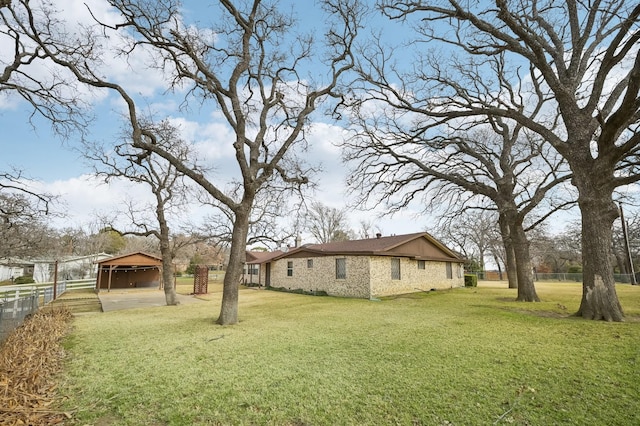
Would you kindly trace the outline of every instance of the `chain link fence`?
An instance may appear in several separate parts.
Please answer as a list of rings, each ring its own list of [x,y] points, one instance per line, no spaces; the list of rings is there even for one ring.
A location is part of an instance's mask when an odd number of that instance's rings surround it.
[[[15,295],[11,299],[7,295],[10,293],[5,293],[5,297],[0,300],[0,343],[16,328],[21,325],[25,318],[29,315],[37,311],[39,307],[40,293],[36,287],[30,290],[21,289],[16,291]]]
[[[583,281],[583,273],[535,273],[534,277],[536,281],[556,281],[579,282]],[[614,274],[614,278],[616,283],[622,283],[626,284],[633,283],[633,275],[629,274]]]
[[[562,282],[583,282],[583,273],[541,273],[535,272],[534,277],[535,281],[551,282],[555,281]],[[491,281],[507,281],[507,276],[506,272],[502,272],[502,274],[496,271],[481,271],[477,272],[467,272],[478,276],[478,280]],[[635,283],[631,274],[614,274],[615,283],[626,284],[636,284],[640,283],[640,272],[635,277]]]
[[[35,312],[41,307],[51,302],[54,298],[54,283],[36,284],[31,284],[0,287],[0,343],[16,328],[21,325],[27,316]],[[91,280],[80,280],[68,282],[64,281],[57,283],[55,291],[56,298],[61,295],[69,289],[95,288],[95,279]]]

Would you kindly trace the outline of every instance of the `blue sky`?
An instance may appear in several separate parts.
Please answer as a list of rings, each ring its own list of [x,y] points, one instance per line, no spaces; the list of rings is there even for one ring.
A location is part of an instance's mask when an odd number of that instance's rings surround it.
[[[63,141],[51,132],[49,123],[39,117],[34,118],[35,130],[29,122],[31,110],[27,104],[13,96],[0,96],[0,146],[2,150],[0,157],[0,170],[4,171],[14,167],[24,170],[28,176],[41,181],[38,187],[47,192],[59,195],[61,202],[59,209],[68,215],[63,219],[53,219],[56,226],[87,226],[99,215],[109,213],[113,205],[127,198],[146,200],[150,198],[146,188],[123,182],[114,182],[108,186],[91,176],[92,167],[81,155],[77,138]],[[234,160],[224,161],[229,154],[228,141],[231,130],[216,115],[216,111],[209,109],[187,113],[177,110],[182,99],[159,96],[167,86],[160,74],[147,72],[133,72],[121,61],[106,57],[108,68],[104,71],[132,92],[147,95],[145,101],[181,124],[185,138],[197,145],[203,156],[208,156],[218,164],[221,179],[234,164]],[[322,164],[324,172],[316,177],[320,185],[318,191],[309,197],[332,207],[343,208],[347,201],[344,194],[347,167],[341,164],[340,150],[332,144],[343,137],[343,130],[339,125],[318,114],[308,139],[312,148],[306,157]],[[374,212],[349,212],[352,228],[357,229],[359,220],[373,221],[384,235],[423,231],[434,224],[434,219],[418,214],[419,205],[391,218],[377,218]],[[104,141],[115,140],[121,127],[120,118],[114,113],[119,107],[116,97],[98,92],[93,100],[100,119],[91,130],[94,137]],[[294,7],[304,31],[321,30],[324,24],[313,0],[281,0],[284,8]],[[381,34],[390,45],[398,45],[409,36],[411,30],[381,17],[369,19],[363,35],[382,29]],[[187,19],[196,19],[204,24],[216,13],[204,1],[185,1],[188,10]],[[86,9],[73,0],[65,0],[55,3],[63,8],[63,15],[68,19],[85,22],[89,19]],[[100,18],[109,21],[110,15],[104,0],[86,0]],[[2,44],[0,39],[0,58],[2,58]],[[556,228],[557,220],[550,225]]]
[[[2,156],[0,162],[0,170],[6,170],[12,166],[25,170],[31,178],[48,181],[59,179],[67,179],[81,174],[87,171],[80,154],[71,150],[72,140],[63,147],[63,141],[52,133],[49,124],[40,118],[36,119],[38,128],[34,128],[28,121],[30,112],[26,104],[20,103],[15,109],[7,110],[0,110],[0,122],[3,130],[0,139],[0,146],[2,146]]]
[[[107,186],[93,178],[91,166],[77,150],[81,147],[76,136],[64,141],[52,133],[48,122],[39,117],[33,119],[35,129],[29,121],[31,110],[27,104],[14,96],[0,98],[0,125],[3,130],[0,136],[2,151],[0,158],[0,170],[8,170],[13,167],[23,170],[27,176],[40,181],[39,188],[59,196],[61,203],[58,208],[67,215],[64,219],[54,219],[55,226],[85,226],[93,221],[97,215],[107,213],[115,203],[131,196],[141,199],[149,198],[145,188],[133,186],[126,182],[117,182]],[[157,96],[165,89],[160,75],[151,76],[147,73],[132,73],[122,62],[108,61],[110,74],[133,93],[137,92],[150,94],[145,101],[158,103],[174,119],[182,123],[186,138],[199,145],[204,152],[213,155],[223,155],[225,142],[223,136],[231,130],[224,127],[223,123],[215,118],[215,111],[205,110],[198,113],[185,114],[177,110],[176,105],[181,100]],[[325,172],[318,176],[319,191],[310,196],[332,207],[341,208],[346,204],[343,196],[346,167],[340,163],[340,151],[331,143],[342,137],[342,128],[317,115],[319,122],[314,126],[309,139],[312,147],[307,157],[321,162]],[[426,228],[428,220],[417,220],[411,212],[388,219],[376,219],[371,212],[354,212],[350,214],[353,228],[357,228],[360,219],[373,220],[384,234],[397,234],[422,231]],[[95,101],[96,111],[101,118],[91,130],[93,137],[107,141],[116,137],[121,125],[113,110],[118,107],[114,97],[100,94]],[[310,0],[304,2],[284,1],[283,6],[294,5],[305,31],[310,31],[314,26],[325,25],[318,20],[317,6]],[[187,1],[188,14],[205,23],[212,12],[203,2]],[[63,15],[68,18],[82,21],[88,19],[85,9],[74,6],[63,10]],[[108,20],[108,12],[102,0],[89,0],[98,16]],[[399,34],[396,29],[387,32],[392,41]],[[368,24],[370,30],[384,21],[376,20]],[[71,0],[59,2],[58,5],[72,4]],[[224,173],[224,165],[219,172]]]

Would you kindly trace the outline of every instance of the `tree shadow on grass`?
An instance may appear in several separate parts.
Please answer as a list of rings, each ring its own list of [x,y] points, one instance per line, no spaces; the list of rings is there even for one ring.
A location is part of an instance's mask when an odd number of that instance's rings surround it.
[[[501,306],[491,305],[474,305],[480,307],[497,309],[514,313],[544,318],[564,319],[575,320],[583,320],[582,316],[577,316],[576,312],[559,303],[555,304],[555,309],[550,307],[549,308],[527,309],[522,307],[534,302],[519,302],[512,298],[506,297],[501,297],[494,299],[501,303],[510,303],[513,305],[505,305]],[[640,323],[640,315],[632,314],[625,314],[625,318],[624,322],[635,323]],[[535,304],[532,306],[540,306]]]

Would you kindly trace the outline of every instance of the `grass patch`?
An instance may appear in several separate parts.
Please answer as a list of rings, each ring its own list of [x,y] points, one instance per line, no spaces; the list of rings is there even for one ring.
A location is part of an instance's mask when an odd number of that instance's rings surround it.
[[[228,328],[214,325],[221,295],[210,290],[211,303],[131,310],[76,317],[74,331],[64,343],[72,355],[67,364],[62,392],[69,397],[63,410],[75,412],[72,424],[149,425],[273,424],[277,425],[388,424],[426,425],[513,424],[640,424],[640,346],[640,287],[618,286],[618,292],[628,319],[625,323],[590,322],[570,316],[580,305],[580,284],[536,284],[542,303],[517,303],[515,290],[480,283],[480,287],[422,293],[378,301],[310,296],[250,289],[240,290],[240,324]]]

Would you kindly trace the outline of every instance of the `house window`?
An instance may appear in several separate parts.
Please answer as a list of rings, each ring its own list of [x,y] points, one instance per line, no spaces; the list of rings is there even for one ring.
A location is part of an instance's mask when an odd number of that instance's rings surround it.
[[[425,260],[418,260],[417,263],[417,268],[420,270],[425,270]]]
[[[452,267],[452,263],[450,262],[446,262],[446,278],[449,279],[453,279]]]
[[[398,258],[392,258],[391,261],[391,279],[394,280],[400,280],[401,278],[400,259]]]
[[[307,268],[313,268],[313,259],[308,259],[307,262]]]
[[[249,266],[249,275],[258,275],[258,265],[252,264],[250,265]]]
[[[336,268],[336,279],[346,279],[346,258],[338,258],[335,260]]]
[[[287,261],[287,275],[288,277],[292,277],[293,275],[293,261]]]

